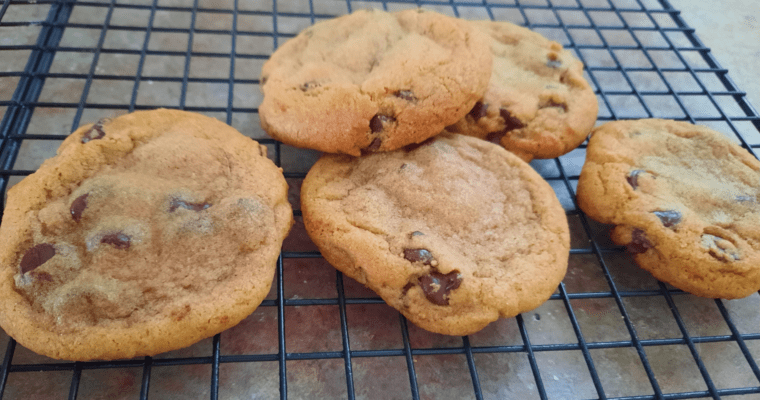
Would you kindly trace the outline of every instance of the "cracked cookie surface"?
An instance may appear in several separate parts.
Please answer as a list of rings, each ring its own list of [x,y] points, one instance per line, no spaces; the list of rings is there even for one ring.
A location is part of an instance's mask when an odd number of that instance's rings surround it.
[[[558,43],[547,39],[538,33],[508,22],[480,21],[471,21],[472,26],[483,32],[489,40],[493,58],[493,72],[485,94],[462,120],[448,127],[449,131],[478,137],[501,145],[526,161],[536,158],[554,158],[573,150],[583,142],[594,125],[598,111],[598,103],[593,91],[584,78],[582,63]]]
[[[259,109],[262,126],[269,135],[287,144],[333,153],[359,155],[363,153],[393,150],[412,143],[418,143],[436,134],[465,115],[485,91],[491,72],[491,57],[486,38],[464,21],[421,9],[389,13],[379,10],[362,10],[309,27],[278,48],[262,68],[261,87],[264,97]]]
[[[35,172],[10,189],[0,232],[3,241],[0,245],[0,326],[26,348],[53,358],[74,360],[111,359],[150,355],[191,345],[234,325],[251,313],[269,292],[282,240],[292,224],[292,212],[286,196],[287,186],[281,171],[266,156],[266,148],[217,120],[192,113],[170,110],[158,110],[133,113],[81,127],[64,140],[57,153]]]
[[[467,136],[443,133],[427,141],[391,152],[379,153],[357,158],[343,155],[324,155],[309,172],[302,186],[301,203],[306,230],[327,260],[339,270],[375,291],[389,304],[422,328],[442,334],[463,335],[474,333],[500,317],[510,317],[537,307],[553,293],[566,272],[569,250],[569,234],[566,216],[551,187],[529,165],[497,145]]]
[[[705,127],[675,121],[653,119],[647,120],[610,122],[595,129],[589,142],[586,159],[578,182],[577,199],[582,210],[597,221],[616,225],[612,233],[613,240],[618,244],[627,246],[638,264],[657,278],[683,290],[704,297],[733,299],[747,296],[760,289],[760,163],[750,153],[719,133]]]

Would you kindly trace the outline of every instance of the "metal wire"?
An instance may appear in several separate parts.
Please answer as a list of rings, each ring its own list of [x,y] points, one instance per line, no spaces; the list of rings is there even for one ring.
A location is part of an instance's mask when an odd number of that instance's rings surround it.
[[[107,362],[15,363],[16,341],[9,339],[0,370],[0,398],[5,394],[11,374],[71,372],[68,399],[79,397],[84,373],[89,370],[141,368],[136,398],[148,399],[151,389],[151,379],[158,369],[192,365],[210,366],[209,398],[224,398],[223,365],[247,363],[277,363],[279,398],[288,399],[289,362],[312,360],[342,360],[347,399],[357,398],[360,384],[356,380],[355,363],[364,358],[395,357],[406,363],[410,399],[422,398],[416,357],[459,355],[466,361],[466,374],[472,385],[472,396],[477,399],[487,398],[476,358],[482,355],[524,355],[539,399],[555,398],[537,356],[566,351],[580,352],[597,399],[685,399],[760,394],[760,386],[725,388],[715,383],[697,348],[701,344],[720,343],[737,345],[750,374],[760,383],[760,367],[748,344],[760,342],[760,333],[742,333],[721,299],[714,302],[730,334],[699,336],[691,334],[674,298],[689,295],[660,283],[653,289],[621,290],[608,257],[621,252],[621,248],[604,246],[593,237],[593,224],[578,208],[573,194],[578,175],[567,173],[564,156],[542,165],[543,176],[558,190],[570,194],[568,217],[577,219],[584,234],[591,239],[588,246],[571,248],[571,256],[593,256],[610,290],[571,293],[564,282],[550,300],[562,303],[575,343],[535,343],[523,314],[513,319],[522,344],[478,346],[465,336],[459,346],[415,347],[406,318],[399,316],[401,348],[359,350],[351,349],[351,319],[347,313],[347,306],[385,304],[377,297],[347,297],[346,281],[341,273],[335,272],[335,298],[285,298],[285,260],[305,259],[317,263],[320,253],[309,249],[287,249],[278,259],[273,298],[263,301],[261,308],[276,309],[277,352],[261,354],[223,354],[224,335],[216,335],[211,342],[210,356],[151,358]],[[267,60],[272,49],[238,49],[241,38],[270,38],[273,49],[295,34],[280,32],[282,18],[307,19],[310,24],[336,15],[317,11],[320,1],[309,0],[306,12],[283,11],[284,1],[272,0],[271,7],[260,10],[243,9],[240,0],[233,0],[229,8],[206,7],[207,2],[195,0],[188,6],[164,5],[157,0],[151,2],[39,0],[34,3],[18,0],[4,0],[0,9],[0,29],[40,27],[34,43],[0,44],[0,59],[12,51],[29,51],[24,69],[0,72],[0,79],[18,79],[11,97],[0,97],[5,112],[0,123],[0,190],[5,191],[12,177],[28,175],[34,171],[14,168],[24,140],[63,140],[63,136],[28,129],[38,108],[72,109],[71,130],[79,126],[87,109],[127,112],[177,104],[142,105],[138,100],[146,82],[180,84],[178,108],[197,112],[225,114],[226,123],[233,124],[235,114],[257,114],[257,108],[235,106],[235,90],[242,85],[259,85],[259,79],[237,77],[236,60]],[[599,0],[591,7],[578,0],[517,1],[505,4],[492,2],[383,0],[358,3],[346,0],[345,9],[335,6],[337,15],[368,6],[389,10],[413,5],[447,10],[457,17],[476,11],[494,20],[510,12],[529,29],[556,34],[585,64],[588,78],[600,101],[600,122],[630,117],[617,106],[618,97],[636,101],[642,118],[657,116],[696,123],[722,122],[756,158],[760,144],[751,145],[738,126],[747,122],[760,132],[760,117],[709,50],[667,1],[628,0],[622,8],[614,0]],[[286,352],[286,310],[318,306],[338,307],[340,349],[331,351]],[[592,353],[595,349],[634,349],[651,389],[651,394],[611,397],[614,388],[604,382]],[[687,349],[706,390],[667,392],[658,379],[646,349],[675,345]],[[609,341],[588,341],[572,301],[601,299],[613,301],[629,338]],[[680,336],[643,338],[625,301],[638,298],[657,298],[667,303]],[[93,81],[132,82],[132,90],[127,103],[108,103],[88,101]],[[47,80],[67,79],[84,81],[78,102],[39,101]],[[190,83],[222,84],[228,88],[225,104],[188,105]],[[191,76],[191,62],[199,57],[230,60],[228,78],[206,78]],[[172,56],[184,58],[183,76],[145,75],[147,57]],[[96,66],[103,55],[137,56],[135,74],[101,74]],[[87,73],[51,71],[55,55],[69,53],[93,54]],[[110,32],[136,32],[145,34],[139,49],[115,49],[104,46]],[[150,48],[152,34],[183,34],[188,40],[184,51]],[[231,52],[193,50],[197,35],[216,35],[231,40]],[[60,45],[66,29],[83,29],[99,38],[93,47]],[[77,7],[106,10],[103,23],[70,23],[72,11]],[[188,28],[155,26],[159,12],[189,13],[190,21]],[[203,29],[196,26],[200,13],[232,17],[231,29]],[[145,26],[124,25],[114,19],[114,12],[124,9],[148,12]],[[271,18],[271,30],[241,30],[240,16]],[[8,20],[9,12],[44,7],[48,10],[43,20]],[[673,115],[661,115],[648,104],[647,98],[673,99]],[[687,104],[694,99],[706,100],[718,115],[695,115]],[[285,147],[275,140],[264,138],[277,165],[283,165]],[[664,86],[662,90],[640,89],[641,73],[653,74]],[[681,89],[671,77],[675,73],[687,75],[697,88]],[[628,33],[629,44],[610,43],[604,33]],[[301,181],[306,173],[285,169],[285,176],[291,183]],[[649,45],[637,34],[656,33],[661,39],[657,45]],[[732,99],[742,115],[733,114],[723,107],[722,99]],[[609,73],[622,77],[621,84],[610,86],[601,78]],[[714,76],[722,87],[717,91],[704,81],[701,76]],[[597,24],[599,15],[614,16],[619,23]],[[660,62],[661,52],[670,56],[682,67]],[[639,56],[643,64],[630,64],[625,52]],[[629,25],[627,17],[643,18],[648,24]],[[696,55],[707,67],[696,67],[688,58]],[[564,23],[569,14],[589,23]],[[595,41],[579,40],[581,32],[595,35]],[[671,35],[681,35],[689,45],[674,41]]]

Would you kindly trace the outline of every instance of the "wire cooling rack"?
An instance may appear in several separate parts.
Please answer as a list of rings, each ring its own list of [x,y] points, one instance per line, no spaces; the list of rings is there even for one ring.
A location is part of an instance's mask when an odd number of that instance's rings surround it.
[[[191,347],[153,357],[109,362],[61,362],[36,355],[2,334],[5,352],[0,373],[0,396],[5,399],[81,398],[138,399],[238,398],[527,399],[616,398],[621,399],[760,398],[760,330],[758,294],[734,302],[696,298],[657,281],[635,267],[628,255],[609,241],[608,228],[595,223],[577,209],[573,193],[585,154],[585,146],[555,160],[534,161],[532,165],[551,183],[566,210],[573,235],[568,275],[549,301],[537,310],[496,322],[469,338],[430,334],[410,324],[371,292],[329,267],[304,232],[297,200],[300,182],[318,154],[285,146],[268,138],[260,129],[257,108],[261,99],[258,76],[262,64],[277,46],[314,22],[368,7],[396,10],[420,6],[463,18],[506,20],[527,26],[573,50],[586,66],[586,76],[596,90],[600,105],[599,121],[631,118],[664,117],[708,125],[734,138],[756,155],[760,142],[760,118],[705,47],[666,0],[401,1],[169,0],[27,1],[3,0],[0,10],[0,180],[3,192],[53,154],[63,137],[83,123],[136,110],[160,107],[179,108],[216,117],[268,146],[273,159],[285,169],[297,222],[283,247],[272,289],[262,306],[238,326]]]

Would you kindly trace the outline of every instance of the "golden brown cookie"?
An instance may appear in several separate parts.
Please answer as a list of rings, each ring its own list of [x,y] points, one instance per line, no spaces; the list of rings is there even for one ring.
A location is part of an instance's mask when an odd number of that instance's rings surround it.
[[[48,160],[37,171],[10,189],[0,232],[0,326],[19,343],[36,352],[57,359],[81,360],[127,358],[153,354],[184,347],[236,325],[258,306],[270,289],[281,244],[292,223],[292,212],[286,197],[287,185],[280,170],[266,156],[266,148],[219,121],[193,113],[170,110],[138,112],[81,127],[64,140],[55,157]]]
[[[598,110],[597,100],[592,89],[583,77],[583,64],[568,51],[563,49],[561,45],[525,28],[507,22],[473,21],[472,25],[487,35],[493,55],[493,72],[485,94],[462,120],[451,126],[447,130],[488,140],[501,145],[526,161],[536,158],[555,158],[577,148],[586,138],[596,121]]]
[[[652,119],[648,120],[610,122],[595,129],[588,144],[586,160],[578,182],[577,197],[582,210],[597,221],[617,225],[612,234],[613,240],[633,253],[637,263],[660,280],[699,296],[730,299],[744,297],[760,290],[760,162],[748,152],[719,133],[704,127],[676,121]]]
[[[361,153],[393,150],[412,143],[418,143],[440,132],[444,127],[461,119],[484,93],[491,73],[491,57],[486,39],[464,21],[421,9],[389,13],[379,10],[361,10],[345,16],[315,24],[281,46],[263,66],[261,79],[264,98],[259,110],[262,125],[268,134],[286,144],[329,152],[357,155]]]
[[[343,155],[325,155],[310,170],[302,185],[301,203],[306,230],[327,260],[339,270],[375,291],[389,304],[422,328],[442,334],[463,335],[474,333],[500,317],[509,317],[537,307],[550,297],[565,274],[569,253],[569,234],[566,216],[551,187],[527,164],[501,147],[472,137],[444,133],[421,144],[391,152],[379,153],[357,158]]]

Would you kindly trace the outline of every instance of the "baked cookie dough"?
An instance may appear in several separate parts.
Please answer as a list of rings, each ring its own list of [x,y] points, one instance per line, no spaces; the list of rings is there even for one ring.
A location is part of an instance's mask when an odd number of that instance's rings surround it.
[[[685,122],[653,119],[647,120],[610,122],[595,129],[588,144],[586,160],[578,182],[577,197],[580,208],[595,220],[616,225],[612,233],[612,239],[632,252],[637,263],[660,280],[686,291],[703,297],[732,299],[745,297],[760,290],[760,162],[748,152],[718,132]]]
[[[491,72],[491,56],[486,38],[464,21],[421,9],[415,9],[392,13],[376,10],[361,10],[348,15],[315,24],[278,48],[262,68],[261,87],[264,97],[259,109],[262,126],[269,135],[289,145],[328,152],[356,155],[373,152],[393,150],[412,143],[418,143],[441,132],[444,127],[461,119],[484,94]]]
[[[339,270],[375,291],[390,305],[420,327],[441,334],[464,335],[476,332],[500,317],[510,317],[537,307],[549,298],[565,275],[569,254],[569,231],[564,211],[550,186],[527,164],[501,147],[472,137],[444,133],[423,143],[392,152],[378,153],[358,158],[342,155],[325,155],[314,165],[303,182],[301,200],[304,222],[307,232],[327,260]]]
[[[266,148],[215,119],[183,111],[159,110],[133,113],[81,127],[64,140],[55,157],[9,190],[0,233],[0,326],[19,343],[35,352],[57,359],[80,360],[128,358],[155,354],[184,347],[236,325],[257,307],[269,291],[281,243],[292,223],[292,211],[287,199],[287,185],[280,170],[266,156]]]
[[[472,21],[471,25],[483,32],[488,39],[493,56],[493,72],[485,94],[462,120],[448,127],[448,131],[479,137],[501,145],[526,161],[558,157],[576,148],[584,141],[596,122],[598,105],[594,92],[583,76],[583,64],[558,43],[549,40],[537,33],[508,22]]]

